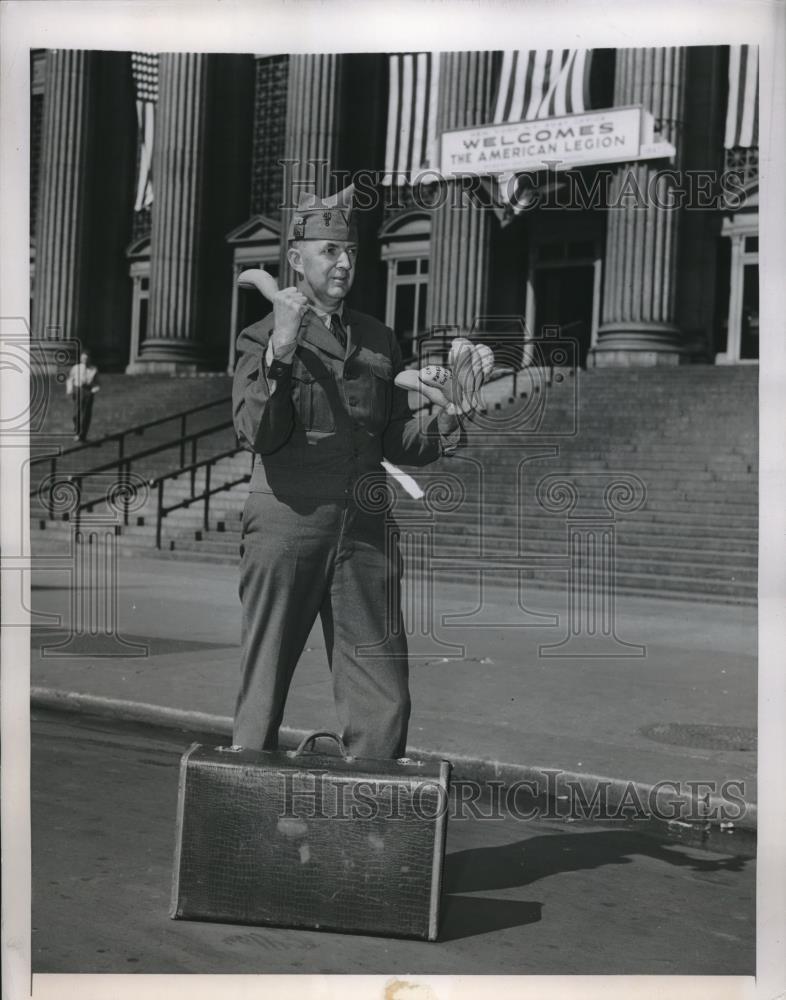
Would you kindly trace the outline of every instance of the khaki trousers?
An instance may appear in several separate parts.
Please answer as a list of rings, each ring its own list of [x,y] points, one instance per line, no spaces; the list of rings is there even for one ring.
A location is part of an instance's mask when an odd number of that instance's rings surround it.
[[[241,546],[240,596],[242,607],[242,679],[236,706],[233,743],[252,749],[275,749],[292,675],[318,614],[321,618],[337,714],[349,752],[359,757],[390,758],[404,756],[410,708],[407,647],[401,612],[401,561],[393,521],[383,513],[372,513],[358,508],[352,499],[331,501],[280,497],[272,494],[251,492],[244,507]]]

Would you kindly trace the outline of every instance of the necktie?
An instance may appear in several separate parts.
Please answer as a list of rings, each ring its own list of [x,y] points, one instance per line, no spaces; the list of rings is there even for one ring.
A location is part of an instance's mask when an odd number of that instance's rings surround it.
[[[331,331],[338,341],[342,348],[346,348],[347,342],[346,332],[340,318],[337,313],[331,314]]]

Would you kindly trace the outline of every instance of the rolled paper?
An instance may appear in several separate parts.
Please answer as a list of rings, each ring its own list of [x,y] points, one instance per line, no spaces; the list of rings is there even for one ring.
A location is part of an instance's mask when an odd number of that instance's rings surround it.
[[[381,463],[385,469],[402,487],[413,499],[421,499],[425,494],[423,490],[412,476],[397,467],[384,458]]]

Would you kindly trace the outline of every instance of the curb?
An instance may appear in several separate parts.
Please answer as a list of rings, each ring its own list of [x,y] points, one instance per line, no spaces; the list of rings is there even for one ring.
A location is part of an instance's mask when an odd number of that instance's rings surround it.
[[[520,791],[527,792],[539,810],[547,808],[543,817],[570,822],[565,806],[577,802],[590,805],[600,786],[604,791],[605,820],[621,821],[623,816],[614,816],[615,811],[640,805],[651,813],[654,809],[661,815],[627,819],[640,825],[643,831],[695,846],[708,846],[712,840],[712,849],[737,849],[757,833],[757,805],[741,801],[742,815],[722,824],[716,817],[725,815],[730,802],[716,795],[704,800],[678,793],[668,794],[657,786],[637,781],[563,770],[546,766],[526,765],[451,754],[452,782],[495,787],[500,799],[504,792],[506,805],[515,805],[515,796]],[[232,732],[232,717],[44,687],[30,687],[30,708],[91,715],[110,719],[227,736]],[[282,726],[280,733],[282,749],[294,749],[310,731]],[[445,753],[413,747],[408,750],[415,759],[445,760]],[[477,797],[465,795],[462,788],[462,800],[471,811]],[[474,815],[483,815],[479,806]]]

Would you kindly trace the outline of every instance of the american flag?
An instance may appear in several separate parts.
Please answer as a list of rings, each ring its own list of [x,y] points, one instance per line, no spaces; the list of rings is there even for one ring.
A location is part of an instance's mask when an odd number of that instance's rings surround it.
[[[726,149],[754,147],[758,145],[758,46],[752,45],[730,46],[729,57],[729,90],[724,145]]]
[[[590,107],[589,78],[592,50],[579,49],[510,50],[504,52],[494,106],[494,124],[527,121],[584,112]],[[519,201],[520,184],[512,181],[512,174],[502,174],[498,180],[498,192],[501,210],[496,213],[504,226],[524,210],[527,201]],[[531,188],[527,184],[523,190],[531,196]]]
[[[494,124],[525,121],[586,111],[589,104],[588,86],[591,50],[573,49],[504,51],[495,104]]]
[[[413,176],[426,167],[436,167],[437,114],[439,71],[439,53],[422,52],[393,54],[389,56],[389,90],[384,185],[411,183]]]
[[[151,205],[153,200],[152,175],[152,158],[154,134],[155,105],[158,98],[158,55],[134,51],[131,55],[138,126],[139,163],[134,210],[138,211]]]

